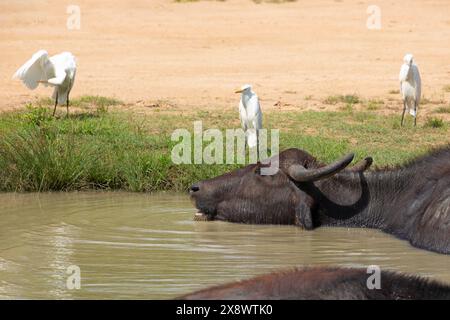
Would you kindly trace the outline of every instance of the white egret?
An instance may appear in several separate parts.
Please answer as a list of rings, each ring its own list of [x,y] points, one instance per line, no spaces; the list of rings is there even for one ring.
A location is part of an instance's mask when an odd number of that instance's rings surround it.
[[[418,67],[414,62],[413,54],[406,54],[403,59],[403,64],[401,67],[399,76],[400,84],[400,91],[402,95],[403,101],[403,111],[402,115],[401,124],[403,126],[404,117],[406,109],[409,109],[409,113],[414,117],[414,127],[416,124],[417,114],[421,96],[421,79]]]
[[[55,115],[57,104],[66,105],[68,115],[69,111],[69,95],[74,83],[76,71],[76,61],[74,56],[69,52],[65,52],[49,57],[47,51],[43,50],[38,50],[24,65],[19,68],[13,76],[13,79],[19,78],[29,89],[34,90],[40,82],[46,86],[53,86],[54,88],[53,99],[55,99],[55,105],[53,115]]]
[[[259,130],[262,129],[262,113],[259,102],[259,99],[255,92],[252,89],[251,85],[246,84],[239,89],[234,92],[237,93],[241,93],[241,97],[239,105],[239,115],[241,123],[242,128],[246,135],[246,139],[247,143],[250,148],[257,147],[257,154],[259,158]]]

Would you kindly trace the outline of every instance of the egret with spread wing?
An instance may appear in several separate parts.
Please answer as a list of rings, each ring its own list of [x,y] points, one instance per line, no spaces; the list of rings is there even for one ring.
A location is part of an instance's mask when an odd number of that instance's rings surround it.
[[[403,110],[401,122],[402,126],[406,109],[409,109],[409,113],[414,117],[414,126],[416,126],[417,112],[420,101],[421,95],[421,79],[418,67],[414,62],[413,54],[406,54],[403,59],[404,63],[401,67],[399,76],[400,84],[400,91],[402,95],[403,103]]]
[[[65,52],[49,57],[47,51],[43,50],[38,50],[24,65],[19,68],[13,76],[13,79],[20,79],[29,89],[34,90],[40,82],[46,86],[53,86],[54,88],[53,99],[55,99],[55,105],[53,115],[55,115],[57,104],[66,105],[68,115],[69,111],[69,95],[74,83],[77,65],[75,58],[70,52]]]

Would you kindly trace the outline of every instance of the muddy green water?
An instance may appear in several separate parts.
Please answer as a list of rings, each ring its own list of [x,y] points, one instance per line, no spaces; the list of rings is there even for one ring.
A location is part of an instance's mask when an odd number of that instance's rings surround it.
[[[293,226],[267,226],[243,225],[220,222],[193,222],[195,210],[186,195],[162,194],[152,195],[109,192],[105,193],[4,194],[0,194],[0,298],[42,298],[59,299],[86,298],[165,299],[208,286],[293,266],[314,265],[365,266],[374,264],[386,269],[409,272],[431,277],[450,283],[450,257],[413,248],[406,242],[374,230],[331,228],[323,228],[312,231],[303,231]],[[72,265],[80,266],[81,273],[81,289],[67,289],[67,268]]]

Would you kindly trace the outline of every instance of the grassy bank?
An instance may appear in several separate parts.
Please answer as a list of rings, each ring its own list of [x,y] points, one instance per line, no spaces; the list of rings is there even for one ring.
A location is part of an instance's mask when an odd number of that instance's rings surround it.
[[[120,189],[132,191],[184,190],[195,181],[211,177],[237,167],[237,165],[174,165],[170,157],[171,149],[176,144],[169,139],[175,128],[185,128],[193,132],[193,121],[202,120],[204,130],[210,128],[238,128],[239,124],[237,112],[195,111],[182,115],[175,109],[154,111],[144,115],[123,111],[108,111],[108,106],[116,103],[114,99],[83,97],[74,102],[83,110],[66,117],[63,111],[57,118],[53,118],[47,101],[41,101],[23,111],[4,113],[0,115],[0,191],[30,191],[104,189]],[[357,160],[371,154],[378,166],[399,164],[434,147],[450,142],[448,123],[433,119],[423,122],[416,129],[412,127],[410,117],[406,127],[400,128],[398,116],[383,116],[374,111],[358,112],[347,108],[336,112],[266,112],[264,116],[265,128],[280,128],[280,149],[298,147],[306,150],[324,161],[331,161],[349,151],[357,152]]]

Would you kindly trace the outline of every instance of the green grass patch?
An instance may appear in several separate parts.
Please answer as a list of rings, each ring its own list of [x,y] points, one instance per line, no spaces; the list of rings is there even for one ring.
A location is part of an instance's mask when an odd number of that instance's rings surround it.
[[[367,110],[371,111],[375,111],[379,109],[384,105],[384,101],[380,99],[369,99],[366,103],[365,101],[365,105],[367,109]]]
[[[429,117],[424,125],[424,127],[433,128],[441,128],[445,126],[444,121],[440,118],[431,117],[430,119]]]
[[[359,97],[356,95],[335,95],[333,96],[329,96],[323,101],[325,104],[334,105],[338,103],[353,104],[359,103],[360,101]]]
[[[98,96],[86,95],[81,97],[71,98],[70,101],[70,106],[81,108],[97,108],[97,110],[101,110],[106,111],[109,106],[113,106],[125,104],[120,100],[110,97]],[[44,106],[42,107],[54,106],[54,100],[50,98],[40,98],[32,105],[37,106]]]
[[[443,104],[447,102],[443,99],[435,100],[428,99],[430,98],[423,97],[421,100],[421,104],[425,105],[429,104],[433,104],[435,105],[439,104]]]
[[[437,108],[434,112],[436,113],[440,113],[442,114],[446,113],[450,113],[450,106],[446,106],[448,107],[441,107]]]
[[[56,118],[51,116],[52,108],[37,104],[28,106],[25,110],[0,114],[0,191],[31,191],[105,189],[109,190],[118,189],[132,191],[186,190],[193,182],[215,176],[236,168],[241,165],[175,165],[171,159],[171,151],[176,142],[171,142],[171,135],[175,129],[184,128],[193,133],[193,121],[203,120],[203,130],[217,128],[224,132],[228,128],[240,128],[237,111],[217,112],[213,110],[203,110],[182,115],[175,109],[145,115],[122,111],[99,112],[86,110],[81,113],[72,113],[67,117]],[[356,161],[370,155],[377,166],[400,164],[439,145],[450,143],[449,126],[441,119],[428,119],[425,124],[416,128],[408,124],[400,128],[400,116],[385,116],[372,112],[350,111],[325,112],[310,111],[300,112],[265,112],[264,117],[265,129],[280,129],[280,150],[292,147],[304,149],[325,162],[333,161],[348,152],[356,152]]]

